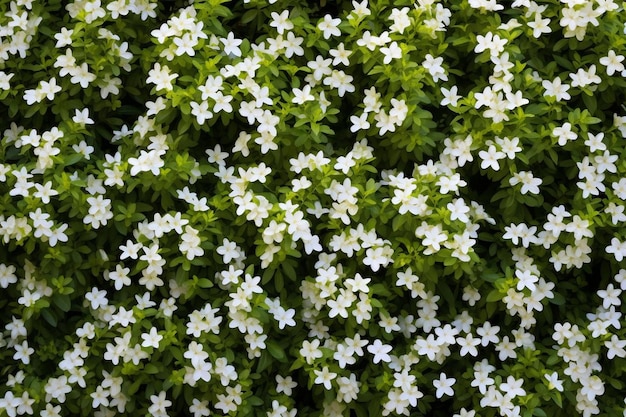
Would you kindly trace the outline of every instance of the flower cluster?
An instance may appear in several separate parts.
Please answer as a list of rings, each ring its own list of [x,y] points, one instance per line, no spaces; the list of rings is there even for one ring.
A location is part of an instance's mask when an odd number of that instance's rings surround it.
[[[387,0],[321,2],[237,1],[76,0],[68,2],[11,0],[0,17],[0,95],[7,118],[0,131],[0,307],[4,313],[0,328],[0,414],[54,416],[92,412],[96,415],[292,416],[449,415],[458,416],[626,415],[623,388],[626,342],[622,300],[626,284],[626,188],[624,92],[626,88],[624,6],[612,0],[570,1],[493,0],[392,2]]]

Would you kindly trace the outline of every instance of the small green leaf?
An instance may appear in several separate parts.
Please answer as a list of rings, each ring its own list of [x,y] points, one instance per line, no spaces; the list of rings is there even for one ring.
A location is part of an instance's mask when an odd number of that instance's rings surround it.
[[[622,390],[623,384],[618,380],[614,378],[608,378],[608,381],[611,386],[618,390]]]
[[[201,288],[212,288],[214,284],[213,283],[212,281],[206,278],[202,278],[198,280],[198,286]]]
[[[159,368],[153,364],[149,363],[145,365],[144,370],[146,373],[151,374],[156,374],[160,372]]]
[[[561,305],[565,304],[565,299],[562,295],[558,293],[554,293],[554,296],[551,300],[550,298],[550,303],[557,305]]]
[[[269,340],[267,341],[266,342],[267,350],[271,355],[273,357],[279,361],[282,362],[286,362],[286,356],[285,352],[281,346],[276,342]]]
[[[252,397],[248,397],[246,401],[251,405],[256,407],[261,406],[265,403],[263,401],[261,398],[254,396],[250,396]]]
[[[258,361],[256,372],[259,373],[266,369],[270,366],[272,362],[270,354],[269,355],[267,351],[264,351]]]
[[[495,289],[494,288],[487,296],[486,301],[489,302],[495,302],[500,300],[505,296],[499,290]]]
[[[83,159],[84,157],[82,154],[78,153],[66,157],[65,156],[63,160],[65,166],[69,166],[77,163]]]
[[[53,303],[58,307],[64,312],[68,312],[70,310],[71,306],[71,301],[69,296],[67,295],[55,294],[52,298]]]
[[[55,315],[54,314],[54,313],[47,309],[45,309],[41,311],[42,318],[43,317],[51,326],[56,328],[57,324],[57,320]]]

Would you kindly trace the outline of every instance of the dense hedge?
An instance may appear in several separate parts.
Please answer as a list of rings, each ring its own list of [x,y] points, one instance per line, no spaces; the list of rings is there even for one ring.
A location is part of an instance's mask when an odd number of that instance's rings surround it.
[[[386,416],[625,416],[626,327],[622,303],[626,280],[626,125],[625,90],[626,15],[623,4],[610,0],[526,0],[308,1],[269,1],[17,0],[0,2],[0,389],[0,415],[72,416],[81,415]]]

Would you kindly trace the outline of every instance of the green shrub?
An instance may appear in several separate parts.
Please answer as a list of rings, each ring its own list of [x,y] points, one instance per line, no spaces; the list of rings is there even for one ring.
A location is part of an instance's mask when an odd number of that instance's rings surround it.
[[[0,2],[0,133],[0,312],[0,415],[88,415],[379,416],[626,416],[623,377],[626,366],[626,334],[622,303],[626,280],[626,152],[625,66],[626,18],[623,5],[610,0],[418,1],[226,1],[78,0],[74,2],[17,0]]]

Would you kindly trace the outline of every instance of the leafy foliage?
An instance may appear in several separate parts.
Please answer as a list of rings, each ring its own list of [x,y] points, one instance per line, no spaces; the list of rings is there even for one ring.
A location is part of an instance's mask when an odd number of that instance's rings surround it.
[[[625,415],[623,385],[626,351],[622,298],[626,285],[626,240],[625,69],[626,22],[623,5],[610,0],[485,1],[224,1],[78,0],[71,2],[0,1],[0,133],[0,311],[0,414],[5,415],[108,415],[365,416],[369,415],[472,416]]]

